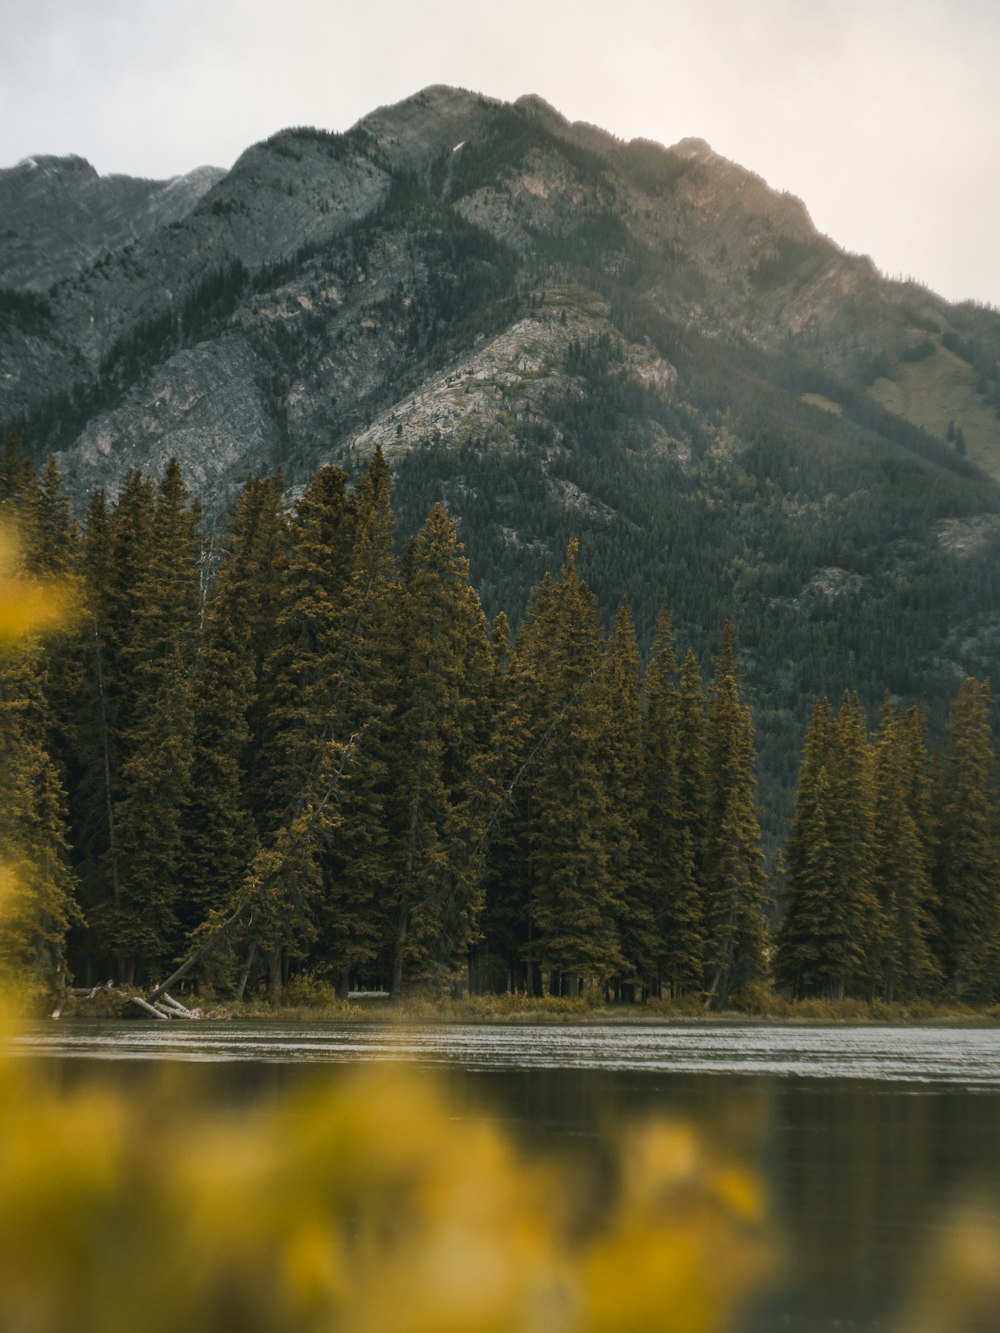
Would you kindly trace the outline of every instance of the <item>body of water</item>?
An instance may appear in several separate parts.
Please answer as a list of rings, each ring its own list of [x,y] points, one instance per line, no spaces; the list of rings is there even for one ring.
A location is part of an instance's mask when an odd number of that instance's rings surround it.
[[[1000,1213],[1000,1030],[990,1028],[820,1027],[721,1024],[565,1025],[391,1025],[380,1023],[140,1023],[37,1024],[17,1040],[17,1050],[47,1059],[56,1077],[71,1079],[99,1065],[107,1077],[128,1079],[151,1062],[211,1064],[224,1096],[244,1096],[361,1061],[402,1061],[443,1071],[451,1084],[457,1111],[487,1110],[529,1151],[539,1148],[567,1153],[590,1171],[612,1137],[652,1114],[686,1118],[724,1149],[748,1160],[763,1175],[784,1260],[781,1276],[747,1320],[747,1331],[897,1330],[899,1315],[953,1216],[973,1203]]]

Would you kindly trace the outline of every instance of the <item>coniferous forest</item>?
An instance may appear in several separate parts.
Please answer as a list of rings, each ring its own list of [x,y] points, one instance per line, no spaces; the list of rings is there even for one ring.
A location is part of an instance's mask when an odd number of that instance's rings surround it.
[[[946,742],[932,751],[921,706],[888,700],[874,730],[855,695],[815,704],[802,755],[794,816],[775,875],[766,873],[755,801],[755,743],[750,709],[742,699],[737,629],[722,624],[710,664],[677,647],[665,608],[644,664],[625,603],[605,634],[570,541],[561,570],[541,579],[514,633],[502,613],[487,622],[453,521],[439,503],[399,554],[389,471],[379,451],[353,488],[341,468],[324,466],[292,505],[280,477],[249,479],[219,533],[204,532],[198,503],[173,462],[159,479],[131,471],[113,501],[97,490],[77,525],[53,463],[39,476],[12,435],[0,460],[0,516],[18,532],[26,573],[70,587],[76,614],[60,636],[0,658],[0,842],[17,873],[18,895],[0,925],[0,965],[50,993],[68,982],[153,987],[186,958],[190,983],[219,996],[279,995],[293,977],[349,988],[681,1000],[713,1007],[753,1005],[770,985],[789,998],[989,1003],[1000,999],[1000,839],[987,683],[969,677],[956,691]]]

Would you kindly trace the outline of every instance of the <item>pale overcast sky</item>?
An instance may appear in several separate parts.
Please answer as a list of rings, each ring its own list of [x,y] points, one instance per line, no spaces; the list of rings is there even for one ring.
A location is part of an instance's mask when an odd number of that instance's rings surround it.
[[[646,137],[669,145],[686,136],[705,137],[713,148],[804,199],[817,226],[849,250],[867,253],[891,276],[912,275],[946,297],[1000,303],[1000,8],[996,0],[512,0],[481,6],[466,0],[0,0],[0,167],[37,153],[79,153],[101,170],[165,178],[205,163],[228,167],[247,145],[288,125],[307,124],[343,131],[376,106],[395,102],[432,83],[454,84],[505,99],[537,92],[569,118],[593,122],[623,138]]]

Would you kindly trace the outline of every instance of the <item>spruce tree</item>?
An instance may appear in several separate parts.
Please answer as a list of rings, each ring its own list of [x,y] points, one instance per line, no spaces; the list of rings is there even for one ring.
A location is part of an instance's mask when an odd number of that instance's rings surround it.
[[[486,758],[491,723],[483,706],[483,687],[489,678],[491,654],[489,630],[475,594],[468,582],[468,564],[458,539],[455,523],[438,503],[408,548],[402,566],[398,697],[394,717],[392,820],[398,859],[392,908],[394,935],[392,988],[395,993],[405,980],[426,982],[439,990],[458,983],[477,932],[483,903],[479,845],[488,818],[490,787]]]
[[[991,699],[988,683],[968,676],[960,686],[949,716],[947,748],[941,765],[936,804],[940,814],[940,840],[935,877],[939,900],[940,959],[949,995],[975,1001],[994,999],[1000,991],[1000,851],[998,844],[995,765],[988,710]]]
[[[743,987],[765,974],[765,931],[763,911],[765,884],[759,826],[754,804],[755,756],[750,708],[740,701],[733,627],[727,621],[721,636],[711,694],[708,724],[709,817],[705,877],[706,989],[709,1002],[720,1007]]]
[[[796,997],[815,996],[837,1000],[849,995],[870,998],[878,984],[885,937],[884,918],[876,890],[875,839],[876,794],[874,762],[864,716],[856,696],[846,693],[835,719],[826,700],[817,703],[807,732],[797,791],[795,813],[785,853],[786,877],[784,915],[776,941],[774,971],[777,983]]]
[[[263,666],[260,688],[262,725],[254,783],[262,847],[279,858],[265,879],[276,902],[273,912],[255,911],[256,937],[249,942],[266,962],[269,991],[280,991],[291,963],[306,958],[316,938],[323,885],[322,856],[334,814],[329,791],[344,758],[341,722],[334,705],[341,677],[337,665],[344,646],[345,590],[350,576],[352,540],[346,474],[336,466],[320,468],[293,510],[280,577],[280,606],[275,627],[275,646]]]
[[[193,672],[199,604],[199,508],[191,500],[175,460],[169,462],[156,493],[146,558],[133,591],[134,613],[128,639],[121,647],[122,663],[132,687],[126,728],[122,732],[121,796],[115,807],[119,894],[110,931],[125,981],[155,976],[181,945],[176,912],[182,873],[182,818],[190,786],[194,715]]]
[[[660,613],[643,684],[642,749],[642,848],[647,900],[654,927],[653,988],[660,994],[665,987],[673,999],[702,989],[704,941],[702,895],[695,850],[698,837],[692,804],[700,806],[704,814],[704,801],[692,797],[699,785],[703,796],[705,775],[703,745],[694,742],[690,713],[683,728],[676,656],[669,612]],[[693,704],[692,656],[688,663],[687,689],[689,706]],[[682,756],[682,732],[688,741],[688,753]],[[685,781],[682,785],[682,761]]]
[[[398,684],[400,593],[395,555],[391,475],[380,449],[376,449],[370,466],[350,498],[347,516],[351,531],[351,553],[343,592],[341,628],[331,666],[333,693],[330,706],[341,742],[353,746],[346,777],[336,792],[338,821],[324,852],[318,948],[342,995],[347,993],[351,977],[361,978],[370,973],[389,928],[388,888],[394,871],[387,830],[392,740],[390,721]]]
[[[498,776],[498,806],[490,821],[488,850],[484,872],[485,895],[484,926],[489,950],[502,962],[507,985],[538,997],[543,993],[541,968],[536,948],[538,936],[533,913],[534,897],[530,848],[538,761],[550,729],[555,725],[560,710],[546,665],[552,645],[550,632],[554,594],[552,578],[547,572],[535,589],[519,626],[512,649],[506,641],[506,619],[502,624],[499,650],[495,640],[497,699],[493,748]]]
[[[847,691],[843,697],[835,725],[835,742],[829,775],[831,787],[831,815],[829,833],[835,865],[836,888],[827,949],[831,980],[831,999],[839,1000],[848,995],[871,999],[878,985],[885,926],[875,886],[875,767],[866,718],[857,695]]]
[[[777,985],[796,998],[826,995],[833,989],[827,954],[837,889],[835,869],[829,836],[830,802],[830,769],[833,761],[834,721],[829,701],[823,698],[814,707],[806,732],[797,786],[793,819],[784,851],[785,884],[782,899],[783,913],[776,939],[772,970]]]
[[[942,977],[932,947],[936,899],[931,884],[931,848],[926,825],[926,749],[923,743],[923,715],[917,708],[902,712],[887,701],[883,708],[880,732],[876,746],[875,881],[883,926],[882,988],[885,1000],[907,1000],[931,996]]]
[[[583,981],[604,984],[625,967],[617,928],[624,902],[616,890],[611,864],[612,842],[609,836],[609,799],[604,769],[605,717],[598,680],[601,630],[593,597],[576,568],[577,543],[571,541],[561,575],[553,590],[543,692],[558,708],[537,761],[530,841],[532,876],[532,917],[538,937],[533,946],[537,957],[550,971],[552,992],[576,996]]]
[[[187,933],[232,899],[260,845],[253,811],[250,773],[257,757],[253,722],[257,722],[262,662],[273,649],[278,608],[278,564],[283,551],[284,527],[281,478],[251,478],[241,490],[224,529],[224,548],[210,598],[203,611],[200,641],[194,672],[194,721],[191,784],[184,812],[183,903],[178,917]],[[211,965],[217,973],[221,964],[217,953]],[[234,935],[226,955],[239,944]]]
[[[634,999],[655,977],[657,946],[654,917],[643,864],[640,830],[642,811],[642,714],[638,652],[632,618],[627,603],[620,605],[602,653],[595,684],[601,733],[598,744],[603,755],[606,805],[603,827],[608,854],[611,891],[619,901],[618,934],[624,966],[616,987],[622,998]]]
[[[76,779],[69,789],[70,816],[76,869],[80,883],[80,896],[87,920],[86,930],[75,933],[73,952],[82,976],[89,982],[110,975],[112,952],[107,930],[110,914],[119,898],[117,843],[113,810],[119,797],[121,746],[118,723],[127,682],[120,667],[119,650],[123,627],[111,593],[120,571],[114,517],[103,489],[92,493],[85,512],[80,561],[82,571],[81,674],[74,737],[74,767]]]

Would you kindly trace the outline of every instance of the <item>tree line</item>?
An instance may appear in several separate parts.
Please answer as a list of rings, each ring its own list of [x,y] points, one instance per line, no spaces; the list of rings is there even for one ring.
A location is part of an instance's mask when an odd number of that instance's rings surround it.
[[[993,997],[997,986],[996,836],[985,685],[966,681],[955,708],[979,707],[977,769],[958,721],[935,779],[917,712],[886,711],[878,739],[869,741],[857,701],[817,708],[806,744],[779,925],[765,872],[754,793],[755,747],[750,709],[742,699],[735,630],[723,625],[707,684],[693,650],[679,659],[668,612],[663,611],[644,667],[625,603],[605,635],[571,540],[560,573],[542,577],[514,634],[502,612],[489,623],[473,587],[455,523],[438,503],[403,552],[397,554],[391,478],[379,451],[353,488],[341,468],[324,466],[291,506],[279,476],[247,481],[219,534],[207,534],[176,462],[158,480],[130,471],[113,501],[97,490],[76,525],[53,462],[39,478],[12,435],[0,461],[0,510],[18,522],[27,572],[71,584],[78,613],[60,639],[0,658],[0,755],[6,788],[0,840],[18,870],[18,896],[0,924],[0,960],[48,987],[74,979],[151,986],[203,945],[194,979],[221,994],[276,993],[302,973],[351,987],[573,995],[595,988],[614,998],[689,997],[717,1006],[743,1002],[770,974],[788,994]],[[971,849],[969,820],[979,820],[981,860]]]
[[[961,683],[950,712],[947,746],[931,755],[923,707],[903,708],[887,699],[876,734],[871,737],[857,696],[846,693],[835,715],[826,699],[815,705],[806,735],[792,824],[786,847],[785,911],[774,941],[775,983],[793,996],[903,1000],[933,997],[970,1002],[994,1002],[1000,995],[1000,833],[996,796],[996,758],[991,742],[989,686],[970,676]]]

